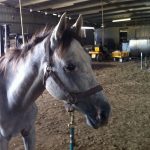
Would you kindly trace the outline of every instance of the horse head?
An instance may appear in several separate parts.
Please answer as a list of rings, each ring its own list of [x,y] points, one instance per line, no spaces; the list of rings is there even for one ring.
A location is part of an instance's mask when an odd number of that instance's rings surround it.
[[[48,38],[48,52],[46,55],[47,59],[47,65],[44,72],[47,74],[45,80],[45,86],[49,93],[56,98],[65,101],[66,106],[70,106],[83,113],[86,117],[87,123],[94,128],[97,128],[107,123],[110,112],[110,106],[104,93],[100,85],[97,84],[96,78],[92,70],[90,57],[84,50],[80,41],[82,34],[81,25],[82,27],[83,21],[81,14],[76,22],[72,27],[67,27],[66,14],[63,14],[58,23],[55,27],[51,34]]]

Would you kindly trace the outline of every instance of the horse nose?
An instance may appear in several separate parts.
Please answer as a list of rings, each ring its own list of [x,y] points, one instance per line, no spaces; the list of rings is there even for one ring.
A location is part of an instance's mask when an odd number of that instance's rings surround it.
[[[88,114],[86,117],[87,124],[91,126],[95,129],[97,129],[102,126],[106,125],[108,122],[109,117],[111,108],[110,107],[109,103],[105,102],[105,105],[104,102],[102,107],[102,105],[99,107],[96,106],[96,108],[95,113]]]
[[[108,122],[108,121],[110,114],[111,109],[109,103],[107,102],[106,101],[102,108],[100,107],[97,111],[97,115],[96,119],[99,120],[99,126],[102,126],[107,124]]]
[[[100,115],[100,126],[106,125],[108,122],[109,117],[109,113],[105,111],[102,111]]]

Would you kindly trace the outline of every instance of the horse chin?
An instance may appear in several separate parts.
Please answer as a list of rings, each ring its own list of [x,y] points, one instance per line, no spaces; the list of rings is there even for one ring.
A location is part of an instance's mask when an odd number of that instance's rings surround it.
[[[98,128],[103,126],[107,124],[108,122],[108,120],[104,120],[97,118],[94,119],[89,116],[86,115],[86,121],[87,125],[88,125],[93,128],[95,129],[99,129]]]
[[[86,121],[87,125],[95,129],[98,129],[99,127],[99,123],[94,120],[88,116],[86,116]]]

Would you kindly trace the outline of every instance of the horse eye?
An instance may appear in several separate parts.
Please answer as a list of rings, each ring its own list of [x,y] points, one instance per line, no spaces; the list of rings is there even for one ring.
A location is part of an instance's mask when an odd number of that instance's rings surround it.
[[[66,67],[65,65],[65,70],[68,71],[74,71],[76,67],[75,65],[70,63],[70,65],[69,63]]]

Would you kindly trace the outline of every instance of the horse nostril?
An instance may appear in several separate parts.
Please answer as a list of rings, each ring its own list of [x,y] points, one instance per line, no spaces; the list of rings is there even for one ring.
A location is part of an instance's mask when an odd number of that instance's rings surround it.
[[[108,123],[109,113],[105,111],[101,111],[100,116],[101,124],[103,125]]]
[[[102,111],[101,114],[101,119],[104,120],[107,118],[107,113],[104,111]]]
[[[96,118],[98,120],[102,119],[101,118],[101,113],[99,109],[97,109]]]
[[[102,108],[100,113],[101,119],[102,120],[108,120],[111,109],[109,104],[107,102],[103,104],[103,108]]]

